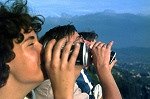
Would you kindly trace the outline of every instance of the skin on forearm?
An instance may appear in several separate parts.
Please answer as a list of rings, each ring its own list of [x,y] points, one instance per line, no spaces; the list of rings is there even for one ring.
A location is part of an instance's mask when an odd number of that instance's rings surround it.
[[[60,85],[60,88],[54,89],[53,88],[54,99],[73,99],[73,91],[74,87],[71,87],[75,85],[71,85],[67,84],[69,85],[63,84],[61,84],[67,87],[61,87]],[[69,81],[69,83],[70,83],[70,82]]]
[[[102,71],[102,67],[100,71],[98,71],[98,75],[101,82],[103,95],[103,99],[111,99],[109,98],[114,99],[122,99],[121,96],[120,92],[114,79],[112,74],[110,73],[112,72],[107,69],[103,69]]]

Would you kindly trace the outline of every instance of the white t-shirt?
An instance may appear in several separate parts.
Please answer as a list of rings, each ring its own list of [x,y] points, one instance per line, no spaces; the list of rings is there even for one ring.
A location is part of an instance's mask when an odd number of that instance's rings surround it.
[[[42,82],[43,83],[34,90],[34,91],[36,99],[54,99],[53,94],[52,88],[51,85],[50,80],[44,80],[46,81]],[[74,96],[73,94],[74,98],[75,99],[89,99],[89,95],[86,93],[82,93],[80,88],[78,88],[78,86],[75,82],[74,91]]]

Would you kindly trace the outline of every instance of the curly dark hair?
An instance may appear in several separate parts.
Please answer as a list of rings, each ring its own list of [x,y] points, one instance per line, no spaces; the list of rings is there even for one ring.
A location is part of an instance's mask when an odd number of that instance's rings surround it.
[[[35,32],[39,32],[41,29],[42,24],[43,26],[44,21],[44,17],[40,18],[39,16],[33,16],[29,15],[28,10],[27,4],[27,0],[20,0],[20,2],[17,1],[19,0],[8,0],[8,1],[4,3],[0,2],[0,87],[4,86],[6,84],[9,74],[9,66],[5,63],[7,63],[14,59],[15,58],[15,54],[12,49],[13,49],[14,45],[13,42],[14,38],[15,40],[16,38],[15,43],[21,43],[24,39],[24,37],[22,33],[20,33],[21,29],[25,30],[24,31],[24,33],[30,33],[33,29]]]

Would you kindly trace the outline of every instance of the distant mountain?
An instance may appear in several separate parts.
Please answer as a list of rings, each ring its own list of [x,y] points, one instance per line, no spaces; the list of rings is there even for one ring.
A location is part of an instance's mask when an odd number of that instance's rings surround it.
[[[71,24],[75,25],[78,31],[94,31],[99,34],[99,38],[97,39],[104,41],[102,42],[107,42],[111,40],[112,40],[115,42],[114,47],[116,48],[129,47],[133,46],[140,47],[150,47],[150,16],[136,15],[127,13],[119,14],[113,12],[108,11],[102,12],[87,15],[79,16],[72,16],[65,14],[62,15],[62,17],[47,17],[46,20],[45,24],[43,27],[43,29],[39,35],[43,35],[46,31],[55,26],[67,24],[73,23]]]
[[[136,47],[130,47],[126,48],[120,48],[112,49],[118,54],[116,55],[118,62],[123,63],[139,63],[150,64],[150,48]]]

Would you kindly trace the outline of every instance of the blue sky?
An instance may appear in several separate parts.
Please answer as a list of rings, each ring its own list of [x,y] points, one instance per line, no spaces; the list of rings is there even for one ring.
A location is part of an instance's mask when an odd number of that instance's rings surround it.
[[[143,14],[150,15],[150,0],[28,0],[28,4],[30,7],[31,11],[36,13],[41,14],[47,17],[48,16],[61,16],[62,13],[65,13],[71,15],[81,15],[98,12],[101,12],[105,10],[111,10],[117,13],[128,13],[139,14]]]

